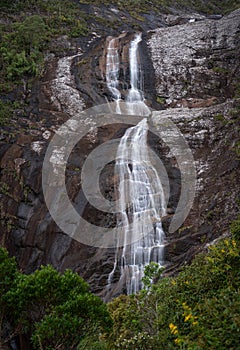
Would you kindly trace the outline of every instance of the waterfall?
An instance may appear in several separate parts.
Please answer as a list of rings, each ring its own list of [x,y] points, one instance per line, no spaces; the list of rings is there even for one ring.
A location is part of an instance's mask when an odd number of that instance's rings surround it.
[[[158,262],[162,267],[163,261],[164,235],[161,223],[161,217],[165,214],[164,210],[165,206],[162,185],[155,168],[151,164],[148,152],[147,139],[147,119],[145,118],[136,126],[129,128],[125,133],[120,142],[117,153],[115,171],[119,178],[119,191],[120,195],[119,208],[119,215],[118,224],[124,226],[124,236],[143,237],[129,246],[124,246],[121,252],[120,267],[120,272],[128,294],[136,293],[141,287],[141,280],[143,276],[144,267],[152,261]]]
[[[117,38],[111,38],[109,42],[107,50],[106,63],[106,78],[107,86],[110,91],[112,94],[113,98],[116,102],[116,113],[121,113],[119,103],[121,99],[121,94],[119,90],[118,89],[118,84],[119,66],[119,62],[118,45]]]
[[[142,41],[141,34],[136,34],[130,45],[129,52],[130,84],[130,88],[127,94],[127,114],[144,116],[136,126],[128,128],[120,141],[116,155],[115,174],[119,180],[118,187],[119,198],[118,213],[118,225],[123,227],[124,231],[124,238],[126,242],[128,236],[132,237],[133,243],[117,249],[115,255],[114,267],[108,277],[108,290],[110,290],[115,273],[120,273],[120,282],[127,294],[137,293],[142,287],[142,279],[145,266],[152,261],[157,262],[161,267],[163,264],[164,240],[164,233],[162,228],[161,217],[165,215],[165,206],[164,194],[161,182],[157,172],[150,160],[147,142],[148,127],[146,116],[150,115],[150,110],[145,103],[143,94],[141,74],[138,55],[138,44]],[[118,80],[119,58],[116,45],[113,38],[109,43],[107,55],[106,80],[113,97],[119,105],[121,94],[118,89]],[[113,68],[113,73],[108,70]]]
[[[143,90],[142,83],[142,75],[140,70],[141,66],[138,63],[138,44],[142,41],[142,37],[141,33],[137,33],[133,41],[132,41],[130,45],[129,52],[130,79],[131,88],[128,93],[127,98],[128,114],[146,116],[150,114],[150,110],[149,109],[144,102]]]

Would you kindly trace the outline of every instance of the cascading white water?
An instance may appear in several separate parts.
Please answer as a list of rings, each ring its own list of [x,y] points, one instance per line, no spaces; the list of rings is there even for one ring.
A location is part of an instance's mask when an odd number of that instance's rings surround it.
[[[143,36],[139,32],[135,37],[130,46],[129,53],[130,78],[130,82],[131,86],[127,96],[128,114],[137,115],[149,115],[150,111],[144,102],[144,98],[142,88],[142,83],[140,67],[138,63],[138,45],[141,41]]]
[[[120,195],[119,206],[120,215],[118,220],[119,224],[124,226],[125,241],[128,235],[132,235],[134,243],[128,246],[124,246],[121,252],[120,272],[128,294],[135,293],[141,288],[141,280],[143,276],[144,267],[152,261],[158,262],[161,266],[163,262],[164,234],[162,229],[161,220],[161,216],[165,215],[165,206],[163,189],[156,170],[152,165],[148,154],[147,137],[147,119],[143,119],[138,125],[127,130],[121,140],[118,148],[116,160],[115,171],[118,175],[119,179],[119,191]]]
[[[106,80],[108,89],[111,91],[113,97],[116,102],[116,113],[121,113],[119,103],[121,99],[121,94],[119,90],[118,91],[118,86],[119,64],[119,58],[117,40],[116,38],[112,38],[109,42],[107,50],[106,63]]]
[[[128,294],[137,293],[141,288],[144,269],[152,260],[163,266],[164,234],[161,222],[161,217],[165,215],[165,204],[163,188],[157,172],[150,160],[148,151],[147,138],[148,129],[147,124],[147,118],[143,118],[136,126],[127,129],[119,144],[116,157],[115,173],[119,180],[118,193],[119,191],[118,225],[124,227],[124,238],[127,243],[127,237],[131,236],[134,243],[117,249],[115,257],[114,267],[108,278],[108,289],[110,289],[113,278],[118,269],[120,272],[120,281]],[[148,116],[151,112],[144,102],[144,98],[141,86],[140,71],[138,61],[138,44],[142,40],[141,34],[137,34],[131,43],[129,51],[130,80],[131,86],[127,96],[127,113],[133,115]],[[107,78],[108,86],[114,97],[117,96],[119,101],[120,92],[116,93],[115,89],[118,85],[117,78],[119,73],[115,72],[112,74],[107,70],[111,67],[110,63],[107,67],[106,76],[116,78],[116,80]],[[117,51],[115,50],[113,55],[118,56]],[[109,85],[108,81],[115,81]],[[116,64],[111,66],[116,69]],[[119,62],[119,58],[114,60]]]

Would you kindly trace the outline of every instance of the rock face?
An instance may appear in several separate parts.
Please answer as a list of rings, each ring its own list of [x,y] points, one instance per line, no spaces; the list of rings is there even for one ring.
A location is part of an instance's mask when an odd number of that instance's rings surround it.
[[[235,216],[238,208],[239,188],[239,162],[235,151],[236,141],[239,137],[239,131],[237,131],[239,121],[235,116],[231,116],[231,112],[234,107],[231,101],[211,107],[190,109],[186,108],[176,108],[158,112],[152,121],[157,130],[161,127],[161,118],[169,118],[177,126],[184,136],[189,145],[195,161],[196,173],[196,189],[194,202],[190,213],[181,228],[171,234],[168,233],[166,252],[166,258],[169,264],[165,273],[171,273],[175,271],[178,265],[182,265],[185,262],[189,262],[196,252],[201,251],[205,246],[208,243],[219,237],[219,234],[227,234],[229,231],[229,223]],[[168,227],[168,218],[165,223],[165,227]],[[166,153],[164,157],[172,157]],[[173,201],[173,207],[177,203]],[[175,163],[175,167],[180,167]],[[219,115],[223,116],[219,119]]]
[[[76,79],[77,86],[83,95],[88,107],[95,105],[102,104],[112,100],[113,98],[111,93],[107,87],[106,76],[106,69],[108,49],[110,40],[114,39],[114,46],[118,48],[119,62],[119,84],[118,88],[121,94],[123,101],[130,86],[129,65],[129,45],[135,34],[124,32],[116,36],[109,36],[97,41],[93,48],[75,60],[74,70]],[[138,59],[142,68],[142,76],[144,87],[145,98],[150,102],[155,94],[154,77],[154,72],[151,60],[148,54],[148,50],[145,40],[139,44],[139,55]]]
[[[239,202],[239,144],[239,101],[236,96],[239,85],[239,38],[240,12],[236,11],[230,15],[217,21],[206,20],[158,29],[144,35],[145,40],[140,46],[140,59],[144,73],[144,85],[145,95],[151,106],[168,107],[152,117],[150,121],[156,130],[160,130],[160,118],[166,116],[175,123],[188,142],[195,160],[197,175],[197,183],[195,199],[191,212],[180,229],[169,235],[168,227],[177,205],[181,191],[181,175],[177,161],[166,144],[153,135],[149,135],[149,144],[161,158],[168,173],[171,191],[168,214],[164,221],[168,241],[166,249],[167,273],[174,273],[181,264],[191,260],[194,254],[221,234],[228,232],[228,224],[235,216]],[[105,103],[108,93],[104,76],[104,62],[106,55],[106,38],[102,39],[98,38],[84,54],[80,52],[73,56],[60,58],[48,57],[45,76],[34,86],[29,102],[28,117],[18,118],[15,123],[15,133],[2,133],[1,141],[1,242],[17,257],[20,268],[26,272],[31,272],[42,264],[51,264],[61,271],[70,268],[82,275],[90,284],[93,291],[101,295],[114,261],[114,251],[110,249],[99,249],[81,244],[64,234],[51,218],[44,201],[41,184],[41,172],[44,155],[49,142],[57,128],[70,117],[77,115],[83,109],[97,103]],[[87,155],[96,147],[106,140],[122,136],[126,127],[116,123],[89,133],[74,149],[67,166],[66,179],[69,196],[75,205],[81,208],[86,219],[107,225],[114,225],[114,218],[95,211],[80,194],[81,190],[81,168]],[[133,34],[125,33],[120,39],[121,62],[124,79],[128,80],[126,51]],[[114,181],[111,168],[103,170],[101,187],[105,196],[110,198]],[[121,293],[116,281],[115,295]],[[21,132],[21,124],[25,131]]]
[[[195,253],[203,248],[205,244],[228,231],[229,222],[235,217],[239,195],[239,181],[238,177],[239,169],[239,162],[236,155],[236,145],[239,135],[237,130],[239,123],[239,114],[235,107],[231,98],[237,97],[236,88],[239,84],[239,61],[240,39],[239,35],[240,23],[240,11],[238,10],[217,21],[207,20],[173,26],[167,29],[160,28],[150,33],[148,43],[155,72],[156,92],[161,103],[169,109],[160,112],[154,120],[157,126],[160,116],[169,117],[179,128],[189,144],[194,156],[197,173],[197,184],[194,204],[190,213],[183,226],[176,232],[168,237],[168,245],[166,249],[166,256],[170,263],[166,273],[174,272],[177,265],[189,260]]]
[[[158,29],[152,33],[148,43],[155,72],[156,88],[158,96],[165,100],[165,105],[172,107],[203,107],[223,102],[227,98],[231,98],[234,96],[235,86],[239,82],[238,78],[239,74],[239,59],[240,49],[239,24],[240,10],[237,10],[229,15],[219,20],[207,20],[181,25],[174,26],[167,29]]]

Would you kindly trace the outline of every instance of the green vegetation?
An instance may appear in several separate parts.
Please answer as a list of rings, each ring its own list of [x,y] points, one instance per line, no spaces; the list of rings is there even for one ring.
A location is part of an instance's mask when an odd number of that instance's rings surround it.
[[[27,17],[22,23],[14,23],[12,27],[12,31],[2,35],[2,44],[0,49],[2,56],[2,68],[9,80],[15,79],[23,76],[28,73],[37,76],[39,72],[39,67],[43,58],[41,53],[45,44],[47,31],[46,26],[43,20],[40,16],[35,15]]]
[[[43,72],[44,54],[47,50],[51,50],[51,43],[52,39],[61,35],[67,35],[72,38],[84,36],[88,33],[88,28],[94,20],[108,27],[115,28],[120,24],[115,20],[105,19],[99,15],[95,15],[85,12],[84,4],[91,4],[97,7],[104,6],[114,6],[123,11],[127,11],[133,19],[139,22],[131,25],[135,27],[139,26],[144,20],[143,14],[150,11],[161,12],[171,12],[171,7],[191,9],[206,13],[223,13],[228,12],[240,6],[240,0],[232,1],[233,0],[218,1],[212,0],[211,2],[200,0],[195,1],[189,0],[181,0],[177,2],[170,0],[157,0],[153,2],[146,0],[128,0],[127,2],[123,0],[114,1],[106,0],[102,1],[88,0],[73,1],[63,0],[21,0],[12,2],[4,0],[0,0],[0,7],[2,11],[2,23],[0,27],[0,35],[1,39],[0,52],[0,65],[1,69],[0,80],[1,90],[6,92],[13,89],[17,85],[30,78],[39,76]]]
[[[9,191],[10,189],[8,184],[4,182],[0,182],[0,193],[4,194],[9,195]]]
[[[165,104],[166,102],[166,98],[165,97],[157,96],[156,99],[157,103],[161,104]]]
[[[229,70],[223,67],[215,66],[217,67],[213,67],[213,71],[214,71],[219,74],[225,75],[229,74]]]
[[[41,267],[40,269],[29,275],[25,275],[17,271],[15,259],[9,257],[5,249],[0,248],[0,307],[0,347],[7,341],[17,336],[21,337],[25,335],[31,338],[32,343],[35,349],[44,349],[48,350],[57,349],[74,349],[89,336],[94,341],[98,340],[99,334],[104,331],[105,333],[111,325],[111,321],[108,313],[106,307],[101,300],[90,292],[87,284],[75,273],[68,270],[62,275],[50,266]]]
[[[226,123],[226,120],[223,114],[217,114],[219,115],[215,115],[214,118],[214,119],[223,123]]]
[[[208,246],[209,254],[199,254],[190,266],[184,267],[177,277],[165,277],[151,287],[148,291],[144,291],[134,296],[121,296],[109,303],[109,310],[114,322],[113,332],[108,336],[111,341],[111,349],[187,349],[191,350],[210,349],[240,349],[240,258],[240,218],[231,225],[232,238],[222,240],[216,245]]]
[[[12,89],[24,79],[40,76],[43,70],[44,53],[51,48],[51,39],[60,35],[68,35],[71,37],[76,37],[86,35],[88,31],[86,22],[77,4],[73,2],[64,0],[60,1],[51,0],[47,2],[43,0],[34,1],[28,0],[29,1],[8,2],[2,1],[2,8],[8,11],[3,13],[3,19],[8,18],[7,25],[1,25],[0,32],[1,42],[0,49],[1,57],[0,61],[1,71],[0,80],[1,86],[5,91],[9,90],[8,83],[12,84]]]
[[[81,36],[85,36],[88,32],[87,24],[84,18],[85,15],[81,12],[78,4],[72,1],[62,0],[57,1],[53,0],[46,1],[42,0],[28,0],[10,1],[0,0],[1,15],[0,34],[1,45],[0,43],[0,83],[1,93],[5,95],[12,91],[19,101],[23,97],[18,91],[28,90],[34,78],[42,76],[44,69],[44,57],[46,53],[52,50],[56,52],[57,48],[52,47],[53,40],[61,35],[66,35],[70,38],[75,38]],[[12,103],[4,100],[0,100],[0,125],[8,124],[16,106]]]
[[[191,265],[183,267],[178,276],[161,278],[162,271],[157,265],[153,263],[146,267],[144,280],[145,288],[139,294],[127,296],[121,295],[110,302],[107,306],[102,303],[100,299],[89,292],[87,284],[75,273],[67,271],[62,275],[49,266],[42,267],[31,275],[26,276],[17,271],[15,260],[8,257],[6,250],[0,249],[0,278],[1,334],[2,344],[9,336],[9,330],[11,325],[10,337],[30,334],[34,349],[61,349],[109,350],[120,349],[131,350],[187,349],[191,350],[212,349],[224,350],[229,349],[236,350],[240,348],[240,226],[240,218],[231,223],[231,237],[220,240],[217,244],[208,246],[208,253],[198,254]],[[9,327],[6,335],[6,323]]]
[[[6,101],[0,100],[0,126],[3,125],[8,122],[8,120],[12,117],[14,109],[14,104],[10,101]]]
[[[143,350],[176,349],[198,350],[202,349],[235,350],[240,348],[240,219],[234,222],[231,227],[232,237],[222,240],[216,245],[208,247],[209,253],[197,255],[191,266],[184,267],[177,277],[161,277],[162,272],[156,264],[150,264],[146,269],[144,279],[145,289],[136,295],[118,297],[106,305],[97,297],[90,293],[87,284],[76,274],[70,271],[60,274],[50,266],[43,267],[28,276],[17,271],[15,259],[9,257],[5,249],[0,249],[0,348],[9,340],[16,337],[25,337],[30,339],[35,349],[43,350],[64,349],[90,350],[139,349]],[[144,19],[143,14],[150,11],[171,12],[170,6],[184,7],[206,13],[226,13],[240,6],[240,1],[226,1],[182,0],[178,1],[158,0],[151,2],[146,0],[110,1],[81,0],[77,2],[64,0],[20,0],[16,1],[0,0],[0,6],[3,13],[0,28],[1,43],[0,48],[0,86],[3,97],[0,101],[0,126],[8,123],[20,103],[11,101],[7,97],[10,92],[28,84],[33,79],[42,75],[44,68],[44,55],[52,50],[52,41],[62,34],[72,38],[88,35],[87,19],[94,20],[99,24],[117,29],[118,22],[109,20],[84,13],[80,6],[84,3],[99,5],[113,5],[126,12],[141,23]],[[9,185],[1,181],[0,186],[1,193],[7,196],[11,196]],[[7,232],[13,227],[15,217],[6,216]],[[21,183],[25,202],[28,197],[28,187]],[[232,111],[232,116],[239,117],[240,108],[238,104]],[[221,114],[215,116],[216,120],[224,124],[228,122]],[[238,141],[233,149],[240,159],[240,145]],[[240,97],[240,85],[235,85],[235,99]],[[215,67],[216,74],[228,74],[223,68]],[[165,99],[158,95],[157,103],[165,104]],[[214,217],[211,211],[206,215],[209,222]],[[83,66],[86,62],[83,58],[78,64]]]

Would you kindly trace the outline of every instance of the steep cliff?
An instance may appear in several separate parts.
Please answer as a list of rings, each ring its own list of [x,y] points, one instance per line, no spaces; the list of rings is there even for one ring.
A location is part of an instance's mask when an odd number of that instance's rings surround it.
[[[197,187],[193,207],[182,227],[172,234],[168,233],[169,223],[177,206],[181,191],[181,177],[179,165],[169,149],[163,142],[152,135],[148,138],[150,145],[162,159],[168,172],[171,192],[168,208],[169,216],[165,218],[164,223],[168,241],[166,249],[167,273],[174,273],[179,266],[191,260],[194,254],[219,236],[228,233],[228,224],[236,215],[239,205],[239,88],[240,12],[238,10],[219,20],[212,20],[192,14],[176,17],[162,16],[164,28],[155,29],[157,22],[145,29],[144,40],[140,47],[140,58],[144,79],[144,87],[147,103],[154,108],[159,108],[160,112],[153,116],[151,122],[157,130],[161,128],[160,117],[167,117],[176,124],[188,142],[196,163],[197,177]],[[82,110],[95,104],[104,103],[109,95],[104,74],[107,41],[105,28],[102,38],[92,35],[89,42],[73,43],[63,36],[56,45],[63,48],[61,56],[48,54],[45,63],[45,72],[42,78],[35,82],[27,97],[28,105],[24,110],[19,109],[10,126],[5,127],[1,134],[1,241],[17,258],[20,268],[26,272],[31,272],[42,264],[51,264],[62,271],[68,267],[78,272],[89,282],[93,291],[101,294],[113,265],[114,249],[100,249],[84,245],[72,239],[61,231],[50,216],[44,201],[41,183],[41,171],[45,152],[51,138],[58,127],[70,117],[78,115]],[[105,225],[113,225],[115,219],[91,208],[79,194],[81,189],[81,169],[87,154],[93,149],[105,141],[122,135],[126,126],[115,123],[86,135],[74,149],[67,166],[66,179],[69,196],[79,210],[83,211],[86,218]],[[119,41],[119,50],[121,54],[122,81],[129,82],[127,67],[127,52],[132,33],[123,34]],[[104,169],[102,187],[106,197],[111,196],[114,180],[110,170]],[[116,280],[115,295],[122,292]],[[120,32],[116,29],[109,34],[118,36]],[[190,24],[188,20],[196,17],[196,21]],[[131,29],[129,24],[122,29]]]
[[[167,110],[160,112],[158,117],[153,120],[157,123],[160,116],[167,116],[178,125],[189,144],[194,156],[197,173],[197,185],[195,199],[191,212],[182,228],[169,237],[169,245],[167,249],[171,262],[175,261],[181,264],[190,259],[193,253],[203,248],[205,244],[221,235],[226,234],[229,221],[234,218],[239,207],[239,181],[238,177],[239,169],[238,149],[239,139],[239,53],[240,46],[239,28],[239,9],[218,21],[208,20],[180,25],[165,29],[158,29],[151,34],[148,43],[155,72],[157,98]]]

